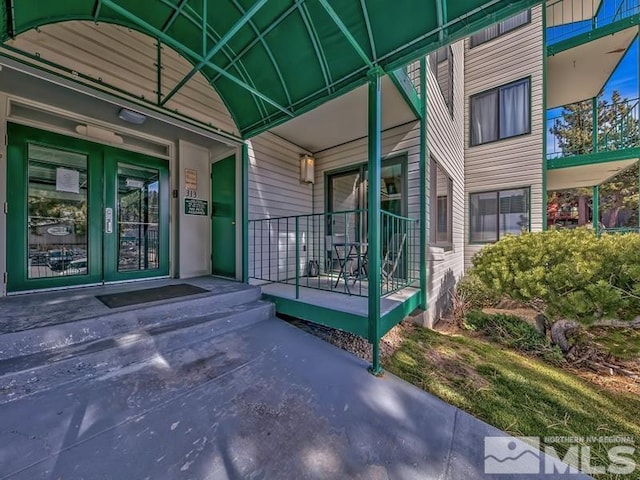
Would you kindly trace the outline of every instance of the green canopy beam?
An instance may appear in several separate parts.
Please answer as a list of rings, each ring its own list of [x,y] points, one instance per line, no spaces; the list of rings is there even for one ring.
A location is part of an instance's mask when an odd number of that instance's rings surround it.
[[[372,53],[374,61],[377,59],[377,55],[376,51],[375,42],[367,9],[366,5],[365,0],[360,0],[361,8],[363,12],[363,16],[365,23]]]
[[[188,0],[181,0],[179,4],[176,6],[174,11],[164,24],[161,29],[162,32],[166,32],[170,28],[181,13],[188,2]],[[203,5],[207,5],[208,1],[205,1]]]
[[[195,52],[185,45],[162,32],[142,19],[132,14],[127,10],[110,0],[102,0],[103,4],[117,13],[138,25],[160,39],[165,43],[175,49],[182,52],[219,73],[226,78],[261,99],[268,103],[289,116],[294,117],[293,113],[268,97],[219,67],[208,60],[206,61],[202,56]]]
[[[447,11],[446,0],[436,0],[436,12],[438,25],[440,28],[439,33],[438,31],[439,40],[442,41],[448,36],[446,30],[444,26],[447,22]]]
[[[275,59],[271,50],[257,27],[251,19],[248,23],[251,28],[256,36],[256,40],[260,42],[266,52],[277,75],[279,79],[284,92],[287,98],[287,103],[291,105],[291,97],[283,76],[281,71]],[[246,12],[237,0],[232,0],[233,4],[239,11],[242,15],[246,15]],[[205,1],[205,6],[207,3]]]
[[[301,3],[298,8],[308,34],[313,46],[324,80],[327,92],[331,92],[330,84],[332,80],[328,64],[320,43],[319,37],[310,17],[307,6]]]
[[[97,0],[94,8],[94,12],[93,16],[94,18],[94,22],[98,22],[97,21],[99,17],[102,5],[102,4],[101,0]]]
[[[362,59],[369,68],[375,68],[374,64],[364,51],[345,25],[339,16],[326,0],[319,0],[320,3],[331,18],[341,31],[356,52]]]
[[[260,0],[252,6],[217,43],[195,67],[165,96],[162,103],[164,104],[171,98],[197,73],[205,66],[211,66],[210,61],[233,37],[267,2],[269,0]]]

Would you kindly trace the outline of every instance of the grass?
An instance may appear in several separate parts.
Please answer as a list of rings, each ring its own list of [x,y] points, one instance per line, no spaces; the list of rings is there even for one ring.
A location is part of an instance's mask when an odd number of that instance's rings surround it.
[[[543,438],[552,436],[589,437],[625,435],[640,440],[640,426],[638,422],[640,399],[630,394],[608,392],[562,369],[478,338],[447,335],[417,327],[407,337],[401,348],[386,362],[385,369],[498,428],[517,436],[538,436]],[[606,450],[612,445],[591,444],[593,465],[609,465]],[[566,445],[550,443],[562,457],[566,451]],[[619,477],[605,474],[596,478],[611,480]],[[634,460],[640,465],[640,449],[636,449]]]

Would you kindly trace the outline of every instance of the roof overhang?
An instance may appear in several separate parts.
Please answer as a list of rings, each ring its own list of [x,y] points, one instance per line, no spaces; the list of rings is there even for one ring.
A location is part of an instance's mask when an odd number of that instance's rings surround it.
[[[598,163],[558,169],[548,170],[547,175],[547,191],[584,187],[590,187],[596,185],[600,185],[623,170],[631,166],[639,160],[636,158],[602,163]]]
[[[399,0],[392,2],[372,2],[348,0],[210,0],[195,2],[183,0],[63,0],[48,2],[37,0],[13,0],[0,3],[0,35],[3,42],[29,30],[48,24],[72,20],[88,20],[122,25],[142,32],[173,48],[193,65],[193,69],[171,91],[164,93],[161,103],[166,102],[195,74],[202,73],[216,90],[227,106],[241,134],[246,138],[308,111],[365,83],[372,71],[392,71],[445,44],[461,39],[478,30],[541,2],[536,0]]]
[[[272,129],[272,132],[302,147],[311,152],[316,152],[360,138],[366,137],[368,132],[367,113],[368,92],[366,86],[362,86],[340,97],[327,102],[315,109]],[[382,78],[382,130],[417,120],[416,116],[389,77]]]
[[[630,46],[638,32],[637,27],[631,27],[613,34],[577,46],[548,57],[547,81],[547,108],[553,108],[573,103],[597,96],[600,92]]]

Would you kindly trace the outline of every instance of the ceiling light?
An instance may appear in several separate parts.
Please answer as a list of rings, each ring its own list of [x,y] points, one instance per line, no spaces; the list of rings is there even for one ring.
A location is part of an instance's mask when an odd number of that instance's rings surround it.
[[[118,116],[120,119],[126,122],[137,125],[141,125],[145,122],[147,118],[144,114],[125,108],[121,108],[119,111]]]

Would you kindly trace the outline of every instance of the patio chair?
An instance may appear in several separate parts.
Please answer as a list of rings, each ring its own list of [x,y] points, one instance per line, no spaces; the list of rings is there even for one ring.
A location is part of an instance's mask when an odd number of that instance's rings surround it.
[[[406,233],[396,233],[391,236],[382,264],[382,274],[384,282],[387,284],[387,289],[390,281],[392,281],[400,263],[403,254],[404,246],[406,242]]]

